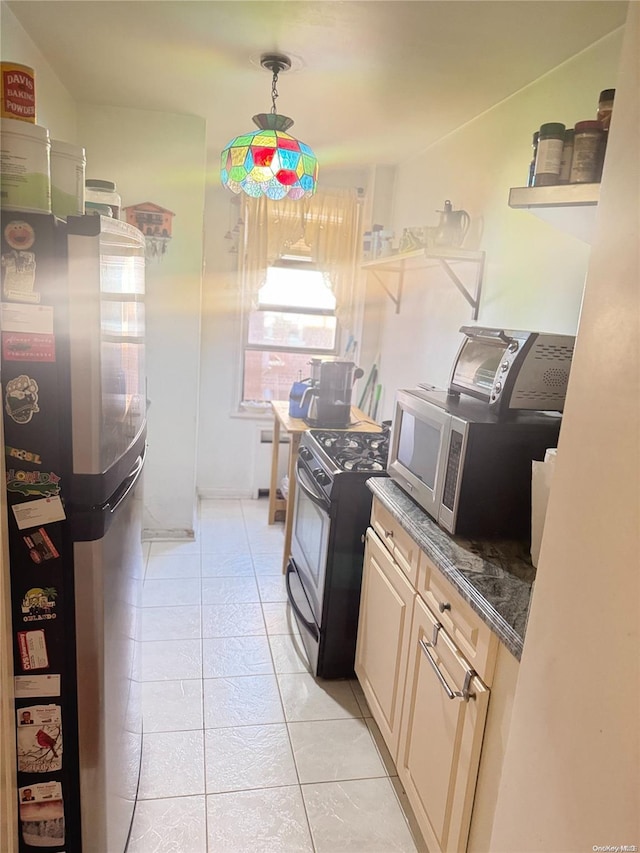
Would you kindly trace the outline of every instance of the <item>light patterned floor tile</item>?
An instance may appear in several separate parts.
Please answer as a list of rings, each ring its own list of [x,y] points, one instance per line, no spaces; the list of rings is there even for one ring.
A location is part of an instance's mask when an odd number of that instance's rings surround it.
[[[246,576],[253,577],[254,573],[253,562],[249,554],[244,554],[206,553],[202,555],[202,565],[201,569],[203,577],[233,577]]]
[[[204,681],[205,728],[211,728],[234,726],[266,724],[284,722],[284,714],[276,679],[274,675],[208,679]]]
[[[371,717],[371,711],[367,702],[361,686],[357,679],[352,679],[350,682],[356,699],[364,717]]]
[[[391,777],[397,776],[397,769],[385,741],[379,728],[373,717],[365,717],[365,721],[387,774]]]
[[[140,780],[139,795],[140,800],[185,796],[204,793],[204,731],[176,731],[145,734],[143,744],[143,756]]]
[[[165,799],[142,800],[137,803],[127,853],[184,853],[207,853],[206,826],[206,805],[204,796],[190,796]]]
[[[203,673],[205,678],[211,678],[273,674],[273,666],[267,638],[263,636],[229,637],[203,640]]]
[[[144,607],[161,606],[201,605],[201,582],[200,577],[195,578],[173,579],[164,579],[160,580],[148,579],[144,582],[142,599]]]
[[[285,723],[273,725],[245,726],[230,728],[210,729],[205,732],[206,789],[207,794],[259,788],[267,788],[298,784],[298,778]]]
[[[201,573],[200,564],[200,553],[193,554],[171,555],[157,555],[150,558],[147,565],[146,580],[172,579],[193,578],[199,578]]]
[[[279,551],[271,553],[252,553],[252,557],[254,569],[256,576],[263,576],[267,575],[274,576],[283,576],[282,568],[283,560],[283,551],[282,547]]]
[[[143,683],[142,688],[144,733],[166,731],[198,730],[203,728],[203,683],[201,679],[191,680],[159,681]]]
[[[202,577],[202,604],[226,604],[248,602],[258,603],[260,600],[256,583],[254,577]]]
[[[262,607],[267,633],[271,635],[299,634],[300,632],[292,610],[288,602],[263,602]]]
[[[166,640],[197,639],[201,638],[201,608],[197,605],[182,606],[148,607],[141,609],[142,621],[142,640]]]
[[[416,847],[390,781],[387,778],[302,785],[302,790],[314,842],[317,853],[387,853],[415,853]]]
[[[249,545],[246,532],[243,523],[236,524],[225,522],[220,522],[219,526],[215,529],[210,528],[204,528],[201,533],[199,539],[201,546],[201,551],[203,554],[235,551],[239,554],[249,554]]]
[[[287,721],[298,721],[338,719],[361,717],[361,713],[348,681],[316,681],[313,676],[307,673],[300,674],[281,674],[277,676]]]
[[[287,601],[287,595],[284,577],[281,573],[279,576],[273,575],[256,575],[261,601],[266,602],[283,602]]]
[[[200,544],[195,540],[173,540],[171,541],[149,541],[149,557],[159,556],[164,555],[168,556],[175,555],[189,555],[200,554]]]
[[[234,637],[265,634],[266,630],[261,607],[259,603],[243,603],[237,604],[203,605],[202,610],[202,637],[209,638]]]
[[[202,677],[202,640],[180,640],[153,641],[141,643],[142,651],[142,681],[194,679]]]
[[[229,793],[207,796],[207,804],[209,853],[312,853],[313,849],[299,786]]]
[[[381,777],[387,774],[365,721],[361,719],[297,722],[288,724],[296,764],[301,783],[309,783]]]
[[[269,637],[269,641],[275,669],[276,673],[291,673],[310,672],[310,667],[302,642],[300,635],[296,634],[290,635],[273,635]]]

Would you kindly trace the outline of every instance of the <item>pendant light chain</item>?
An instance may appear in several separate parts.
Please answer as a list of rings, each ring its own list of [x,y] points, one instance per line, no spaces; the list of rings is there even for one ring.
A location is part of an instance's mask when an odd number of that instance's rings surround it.
[[[272,87],[271,94],[272,100],[272,104],[271,113],[276,115],[276,99],[280,96],[277,90],[278,74],[278,70],[276,66],[273,72]]]

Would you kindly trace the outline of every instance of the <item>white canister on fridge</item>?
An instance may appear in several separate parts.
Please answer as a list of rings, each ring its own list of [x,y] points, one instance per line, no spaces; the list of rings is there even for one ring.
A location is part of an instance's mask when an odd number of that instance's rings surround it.
[[[86,164],[85,149],[59,140],[51,139],[51,199],[52,213],[58,217],[65,218],[70,215],[83,215],[85,199],[85,170]]]
[[[2,118],[0,137],[0,192],[1,208],[28,212],[51,213],[50,156],[50,145],[49,132],[47,128],[24,121]]]

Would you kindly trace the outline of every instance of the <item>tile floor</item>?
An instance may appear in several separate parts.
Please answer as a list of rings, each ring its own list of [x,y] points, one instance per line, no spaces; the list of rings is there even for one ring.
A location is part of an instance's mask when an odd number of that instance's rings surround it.
[[[386,853],[422,850],[422,842],[414,840],[401,803],[405,796],[357,681],[317,681],[309,674],[295,623],[288,608],[281,569],[283,538],[281,525],[268,526],[266,501],[202,501],[199,540],[192,543],[150,543],[145,577],[142,643],[144,730],[142,773],[129,853],[348,853]]]

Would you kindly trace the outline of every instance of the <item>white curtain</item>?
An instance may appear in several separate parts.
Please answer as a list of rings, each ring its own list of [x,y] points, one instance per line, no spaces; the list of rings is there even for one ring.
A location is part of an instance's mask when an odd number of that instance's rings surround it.
[[[360,238],[360,207],[357,189],[319,189],[313,197],[297,200],[285,199],[274,201],[263,196],[259,198],[244,197],[242,215],[244,226],[241,254],[246,291],[252,303],[256,305],[258,291],[264,282],[267,268],[298,245],[304,246],[312,259],[325,273],[337,302],[337,316],[346,328],[350,328],[354,307],[354,294]]]

